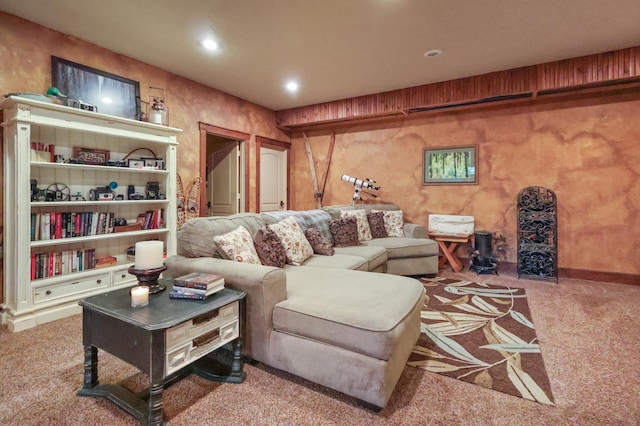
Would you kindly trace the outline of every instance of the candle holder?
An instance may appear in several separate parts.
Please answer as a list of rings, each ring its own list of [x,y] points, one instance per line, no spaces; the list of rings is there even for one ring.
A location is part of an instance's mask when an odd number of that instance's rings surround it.
[[[128,270],[129,273],[136,276],[138,280],[138,285],[143,286],[149,287],[149,294],[155,294],[164,291],[166,288],[166,286],[157,283],[159,277],[161,273],[167,269],[167,266],[162,266],[157,268],[151,269],[136,269],[132,265]]]

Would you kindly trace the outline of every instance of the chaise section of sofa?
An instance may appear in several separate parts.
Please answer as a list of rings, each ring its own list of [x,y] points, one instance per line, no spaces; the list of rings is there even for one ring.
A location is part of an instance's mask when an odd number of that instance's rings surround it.
[[[338,270],[329,268],[287,268],[287,299],[275,305],[274,310],[270,365],[331,388],[336,389],[379,407],[384,407],[389,399],[420,333],[420,310],[424,302],[424,288],[417,280],[393,275]]]
[[[404,237],[373,238],[367,241],[361,241],[361,246],[376,247],[384,248],[388,258],[384,272],[391,274],[409,276],[438,274],[438,258],[439,248],[437,242],[427,238],[427,229],[422,225],[404,222]],[[393,204],[365,204],[328,206],[323,208],[334,218],[338,218],[343,210],[350,210],[361,209],[367,212],[376,211],[400,211],[399,207]],[[349,253],[360,248],[358,247],[346,247],[335,250],[340,253]]]

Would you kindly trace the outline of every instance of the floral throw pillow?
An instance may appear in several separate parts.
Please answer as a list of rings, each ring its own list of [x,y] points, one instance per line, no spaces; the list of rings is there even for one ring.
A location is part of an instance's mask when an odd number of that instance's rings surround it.
[[[389,237],[405,237],[404,231],[403,212],[401,209],[396,211],[382,211],[384,218],[384,222],[385,228]],[[378,210],[373,210],[373,212],[378,212]]]
[[[260,260],[256,252],[251,235],[244,227],[240,226],[238,228],[225,234],[218,236],[214,236],[214,242],[223,253],[231,260],[238,262],[256,264],[261,264]]]
[[[286,251],[281,241],[274,231],[268,227],[264,227],[257,231],[253,238],[256,251],[260,260],[263,265],[279,267],[280,268],[284,267],[286,260]]]
[[[331,233],[334,239],[334,246],[337,247],[356,246],[360,244],[358,237],[357,222],[353,216],[348,218],[343,218],[331,220],[329,224]]]
[[[294,265],[300,265],[313,255],[313,249],[297,222],[293,216],[290,216],[285,219],[274,224],[268,225],[276,234],[280,239],[285,249],[286,253],[287,263]]]
[[[371,231],[372,237],[375,238],[384,238],[389,237],[385,227],[384,222],[384,213],[380,211],[376,212],[371,212],[367,213],[367,217]]]
[[[366,212],[363,210],[341,210],[341,218],[352,217],[356,219],[357,223],[357,227],[358,237],[359,241],[371,240],[372,238],[368,220],[367,219]]]
[[[314,224],[304,231],[305,236],[311,245],[313,249],[314,253],[322,255],[331,256],[335,253],[332,243],[327,238]]]

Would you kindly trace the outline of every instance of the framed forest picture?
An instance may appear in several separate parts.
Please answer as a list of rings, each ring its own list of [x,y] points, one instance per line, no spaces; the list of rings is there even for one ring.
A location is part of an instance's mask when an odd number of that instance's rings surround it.
[[[423,185],[467,184],[477,184],[477,146],[452,147],[448,147],[435,149],[424,149],[423,156],[424,165],[423,170]]]

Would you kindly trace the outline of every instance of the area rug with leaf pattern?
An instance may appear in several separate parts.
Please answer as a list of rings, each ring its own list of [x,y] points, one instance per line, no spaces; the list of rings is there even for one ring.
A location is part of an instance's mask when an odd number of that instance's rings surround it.
[[[553,398],[524,289],[504,287],[475,282],[443,278],[420,278],[426,289],[425,305],[421,313],[421,335],[408,361],[408,365],[548,405],[553,405]]]

